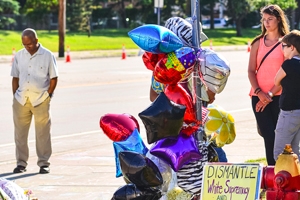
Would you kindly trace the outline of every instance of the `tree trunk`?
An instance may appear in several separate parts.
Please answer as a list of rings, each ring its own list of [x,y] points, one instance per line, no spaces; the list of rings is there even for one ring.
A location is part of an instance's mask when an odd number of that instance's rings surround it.
[[[186,16],[191,16],[192,15],[191,10],[191,0],[188,0],[186,6],[186,14],[185,12]]]
[[[125,9],[125,5],[124,0],[121,0],[121,20],[124,28],[127,28],[126,13]]]
[[[236,36],[238,37],[242,37],[242,27],[241,23],[242,19],[240,18],[239,17],[236,21]]]
[[[66,0],[59,0],[59,4],[58,25],[59,43],[59,53],[58,57],[64,57],[64,49],[65,31],[65,20],[66,12]]]
[[[299,29],[300,25],[299,22],[300,24],[300,0],[297,0],[297,5],[298,5],[295,11],[296,11],[295,21],[296,23],[296,29]]]
[[[210,29],[214,29],[214,8],[215,2],[214,1],[210,1]]]

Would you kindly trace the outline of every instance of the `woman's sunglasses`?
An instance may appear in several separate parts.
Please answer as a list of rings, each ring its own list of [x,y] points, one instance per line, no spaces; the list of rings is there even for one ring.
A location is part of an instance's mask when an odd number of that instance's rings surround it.
[[[263,12],[269,13],[274,15],[278,17],[280,16],[279,12],[278,11],[275,7],[276,6],[271,5],[270,6],[266,6],[263,10]]]

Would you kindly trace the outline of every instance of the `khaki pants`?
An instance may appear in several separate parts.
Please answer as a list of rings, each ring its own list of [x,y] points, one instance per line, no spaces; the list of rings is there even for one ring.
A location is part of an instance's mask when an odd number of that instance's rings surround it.
[[[51,142],[50,130],[51,126],[50,105],[50,96],[45,101],[37,106],[33,107],[28,98],[24,106],[22,106],[14,97],[13,104],[13,117],[15,129],[14,135],[15,133],[16,155],[17,165],[20,165],[26,167],[29,156],[28,140],[28,136],[30,125],[32,120],[32,116],[34,116],[35,125],[36,147],[36,151],[38,158],[37,166],[49,166],[50,164],[48,161],[52,153]]]

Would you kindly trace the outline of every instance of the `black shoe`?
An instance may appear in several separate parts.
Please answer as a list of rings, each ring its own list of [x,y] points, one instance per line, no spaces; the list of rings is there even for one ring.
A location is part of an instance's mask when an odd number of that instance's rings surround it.
[[[19,165],[13,170],[13,173],[21,173],[26,172],[26,167]]]
[[[39,173],[42,174],[46,174],[50,172],[50,170],[49,166],[42,166],[41,168],[40,166],[40,170]]]

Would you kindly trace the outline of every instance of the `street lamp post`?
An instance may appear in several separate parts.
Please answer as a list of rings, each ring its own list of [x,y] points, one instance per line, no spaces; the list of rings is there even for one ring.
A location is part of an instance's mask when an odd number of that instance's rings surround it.
[[[193,75],[193,102],[196,113],[197,120],[201,122],[200,127],[197,132],[195,136],[199,142],[203,140],[203,133],[204,135],[202,124],[202,112],[201,91],[201,85],[202,85],[201,81],[199,77],[200,62],[198,61],[197,61],[194,68]],[[191,0],[191,15],[193,31],[192,34],[192,43],[196,53],[197,52],[198,52],[200,48],[200,23],[199,25],[200,19],[200,0]]]
[[[164,2],[164,0],[155,0],[154,3],[154,7],[156,8],[157,14],[157,24],[160,25],[160,20],[161,16],[160,18],[161,12],[161,8],[163,8]]]

